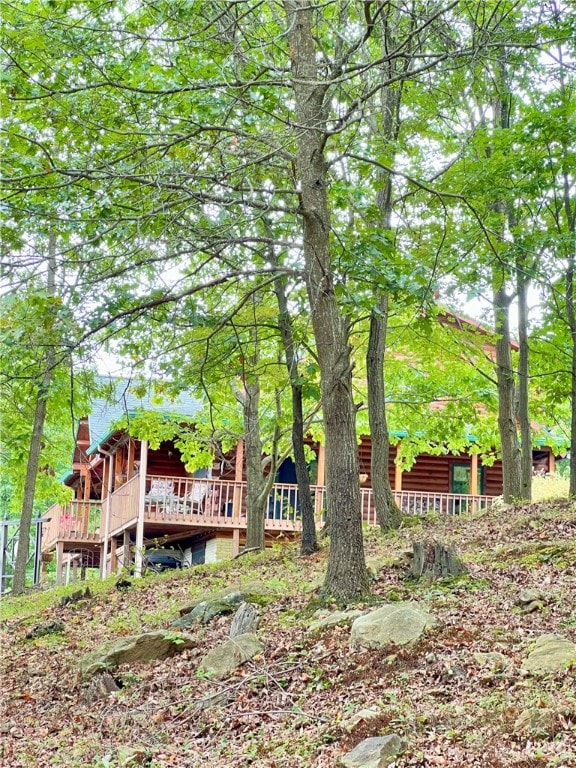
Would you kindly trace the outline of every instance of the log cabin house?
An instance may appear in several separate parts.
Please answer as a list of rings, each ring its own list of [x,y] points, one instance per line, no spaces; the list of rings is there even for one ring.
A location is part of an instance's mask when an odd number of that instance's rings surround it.
[[[141,573],[143,553],[147,547],[172,546],[180,548],[187,564],[207,563],[228,558],[238,553],[245,539],[246,521],[244,455],[243,440],[224,459],[192,474],[187,471],[177,446],[167,441],[154,450],[145,442],[131,437],[127,430],[115,428],[120,418],[145,409],[180,415],[191,424],[202,403],[191,398],[162,404],[132,394],[125,380],[115,380],[113,400],[94,399],[92,413],[78,423],[72,468],[62,480],[73,490],[74,499],[65,505],[54,505],[46,512],[42,540],[43,562],[56,558],[56,583],[76,577],[77,569],[99,568],[102,577],[133,564],[137,573]],[[401,442],[390,451],[389,474],[397,502],[407,514],[443,513],[448,515],[487,507],[502,491],[502,468],[499,459],[490,466],[482,466],[476,454],[444,455],[419,455],[410,471],[402,471],[395,461]],[[265,525],[267,542],[280,537],[294,538],[300,530],[298,491],[293,462],[289,458],[280,465],[272,491]],[[370,478],[370,437],[362,437],[359,443],[359,456],[363,519],[366,525],[376,525]],[[318,525],[322,520],[324,504],[324,452],[322,444],[310,444],[316,458],[311,465],[312,489]],[[533,453],[535,466],[553,473],[555,457],[552,449],[543,446]]]

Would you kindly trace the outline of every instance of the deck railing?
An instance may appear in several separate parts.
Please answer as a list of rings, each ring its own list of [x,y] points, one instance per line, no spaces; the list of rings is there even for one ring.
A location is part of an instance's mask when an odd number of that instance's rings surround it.
[[[55,542],[59,539],[59,531],[61,507],[59,504],[54,504],[43,515],[46,521],[43,526],[42,535],[42,551],[46,550],[52,547]]]
[[[483,495],[457,494],[420,491],[393,491],[396,502],[404,515],[411,515],[424,517],[433,514],[443,517],[475,512],[488,509],[491,505],[495,497]],[[361,492],[362,506],[362,521],[369,525],[378,525],[374,504],[372,488],[362,488]]]
[[[101,525],[102,501],[82,501],[74,500],[62,505],[55,504],[43,515],[50,520],[43,526],[42,550],[49,548],[58,540],[73,540],[93,542],[101,541]]]
[[[241,528],[246,526],[246,484],[228,480],[207,478],[188,478],[151,475],[146,477],[146,493],[144,499],[144,520],[149,523],[162,522],[184,524],[192,527]],[[45,514],[50,519],[43,529],[43,550],[51,548],[57,540],[102,541],[106,527],[105,520],[110,505],[109,535],[113,535],[135,524],[138,515],[140,484],[137,475],[115,491],[108,500],[87,502],[75,501],[63,506],[55,505]],[[449,516],[488,509],[493,501],[493,497],[416,491],[395,491],[395,500],[405,514],[423,516],[433,514]],[[295,531],[301,528],[301,507],[298,487],[293,484],[276,483],[269,495],[265,518],[266,531]],[[361,488],[362,521],[369,525],[377,525],[372,488]],[[317,526],[321,525],[325,518],[325,487],[311,486]]]
[[[110,516],[108,532],[109,535],[115,532],[126,528],[131,522],[136,520],[138,513],[139,483],[139,477],[135,476],[129,480],[119,488],[107,499],[102,502],[103,516],[101,528],[103,533],[105,529],[104,517],[108,512],[108,503],[110,503]]]
[[[453,516],[466,513],[472,513],[489,509],[494,500],[494,496],[480,495],[407,491],[400,491],[394,493],[397,503],[405,515],[414,515],[425,516],[431,513],[443,516]]]
[[[235,490],[242,491],[242,484],[220,479],[153,476],[148,476],[146,484],[147,491],[144,500],[144,513],[147,520],[160,520],[185,515],[200,515],[204,517],[231,517],[234,508]]]
[[[234,481],[206,478],[196,479],[148,476],[144,510],[145,520],[151,522],[169,520],[182,522],[187,520],[192,524],[204,524],[217,527],[243,527],[246,523],[246,483],[238,483]],[[265,525],[267,530],[296,530],[300,528],[301,510],[298,486],[292,484],[275,483],[269,495],[265,515]],[[324,487],[312,485],[311,489],[316,516],[320,519],[323,515],[324,499]]]

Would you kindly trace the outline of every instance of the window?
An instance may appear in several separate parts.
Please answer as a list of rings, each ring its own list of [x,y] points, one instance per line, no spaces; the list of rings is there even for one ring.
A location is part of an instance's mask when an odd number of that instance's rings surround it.
[[[470,489],[471,467],[470,463],[462,464],[454,463],[451,469],[451,485],[450,489],[451,493],[460,494],[468,494],[472,491]],[[485,467],[479,465],[478,472],[478,493],[483,495],[484,489],[484,485]]]

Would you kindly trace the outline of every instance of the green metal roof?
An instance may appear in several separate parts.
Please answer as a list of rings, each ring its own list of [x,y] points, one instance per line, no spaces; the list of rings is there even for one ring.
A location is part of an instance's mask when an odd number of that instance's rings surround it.
[[[155,412],[182,416],[188,419],[195,418],[203,405],[202,401],[184,393],[174,400],[161,400],[156,393],[152,394],[148,393],[143,397],[138,396],[130,390],[131,380],[122,378],[100,377],[100,383],[109,384],[110,388],[109,398],[99,397],[93,399],[91,412],[88,416],[90,443],[87,453],[91,454],[116,431],[113,426],[124,416],[132,416],[139,410]]]
[[[532,440],[533,448],[537,448],[546,447],[567,449],[569,445],[569,440],[562,436],[545,427],[539,434],[533,435]],[[390,431],[390,437],[401,438],[405,438],[409,436],[409,432],[404,430]],[[478,437],[472,433],[467,433],[466,440],[470,443],[478,443]],[[414,433],[416,437],[421,436],[423,432],[418,431]]]

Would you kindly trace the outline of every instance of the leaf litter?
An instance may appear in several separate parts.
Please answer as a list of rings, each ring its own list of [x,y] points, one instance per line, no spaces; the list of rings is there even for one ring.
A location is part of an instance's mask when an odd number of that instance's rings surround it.
[[[93,599],[61,605],[58,591],[46,609],[46,591],[4,601],[7,617],[1,623],[3,713],[0,725],[0,764],[6,768],[147,766],[151,768],[190,767],[334,768],[340,756],[368,737],[396,733],[408,744],[394,768],[576,768],[576,669],[538,680],[522,675],[519,667],[537,637],[554,632],[576,642],[576,508],[572,502],[551,502],[413,526],[383,537],[373,530],[366,532],[366,553],[387,563],[373,584],[374,601],[417,600],[441,621],[419,644],[410,649],[349,650],[349,626],[336,626],[315,634],[307,630],[324,571],[326,552],[300,559],[293,544],[235,561],[147,579],[125,590],[115,590],[113,581],[91,583]],[[209,649],[228,638],[232,616],[223,616],[192,630],[196,646],[157,664],[124,666],[113,671],[114,689],[89,697],[78,673],[78,659],[119,636],[168,627],[189,600],[245,579],[273,585],[278,594],[262,607],[259,633],[266,650],[222,682],[208,680],[199,672],[200,660]],[[470,570],[468,577],[431,583],[406,582],[399,554],[424,537],[442,541],[455,548]],[[522,731],[516,724],[525,710],[553,711],[553,719],[545,734]],[[525,589],[539,589],[547,598],[540,610],[526,614],[518,605],[518,595]],[[480,663],[476,654],[501,653],[507,663],[494,667]],[[55,626],[58,632],[34,632],[36,625]],[[355,713],[374,710],[371,717],[354,719]]]

